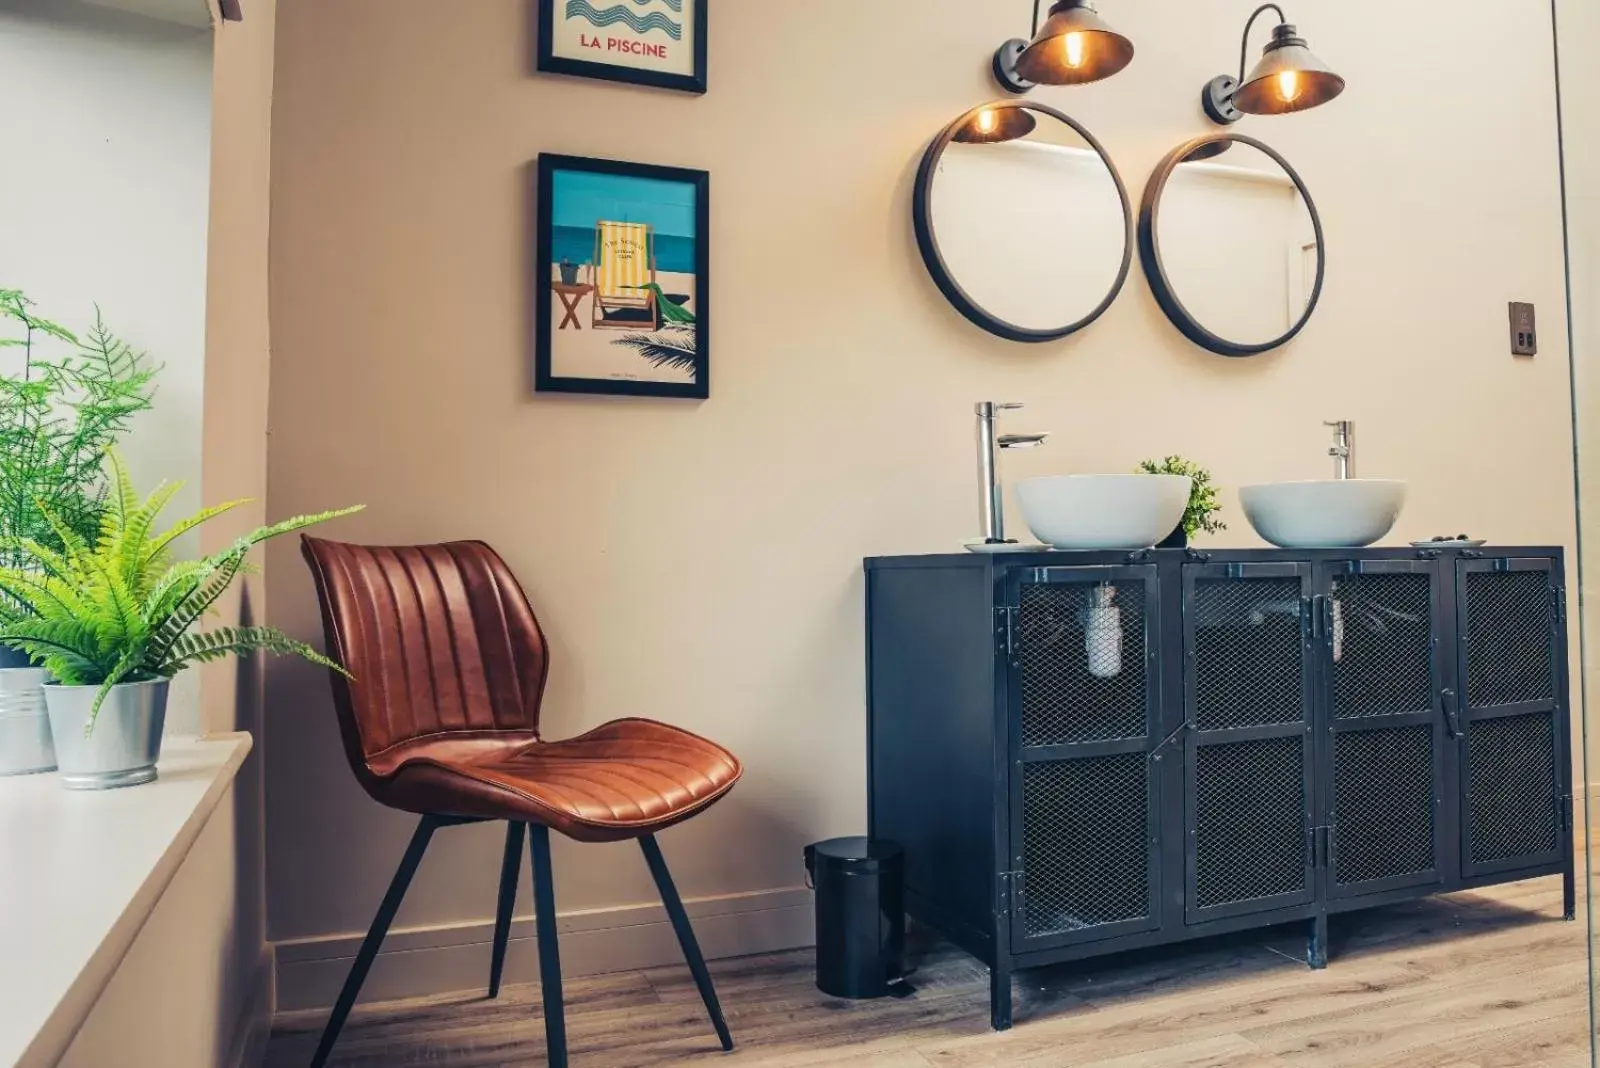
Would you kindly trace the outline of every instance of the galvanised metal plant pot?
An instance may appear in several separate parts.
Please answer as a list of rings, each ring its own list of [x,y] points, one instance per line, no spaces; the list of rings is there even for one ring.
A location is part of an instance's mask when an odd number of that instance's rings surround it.
[[[95,790],[137,785],[156,780],[170,681],[164,679],[147,682],[121,684],[112,688],[103,703],[93,730],[86,735],[84,730],[99,686],[45,685],[44,690],[63,786],[69,789]]]
[[[42,686],[48,677],[45,669],[32,667],[27,655],[0,647],[0,778],[55,770],[56,760]]]

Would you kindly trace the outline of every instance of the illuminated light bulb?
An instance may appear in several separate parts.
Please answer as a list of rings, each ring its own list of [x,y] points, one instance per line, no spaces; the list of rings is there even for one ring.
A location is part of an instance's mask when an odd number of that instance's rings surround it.
[[[1083,65],[1085,56],[1085,47],[1084,34],[1077,32],[1066,34],[1064,40],[1065,62],[1069,68],[1078,69]]]
[[[977,117],[977,126],[979,131],[984,134],[989,134],[994,132],[997,126],[997,117],[993,109],[983,109]]]
[[[1301,83],[1298,71],[1291,70],[1280,71],[1277,77],[1279,95],[1284,103],[1294,103],[1301,94]]]

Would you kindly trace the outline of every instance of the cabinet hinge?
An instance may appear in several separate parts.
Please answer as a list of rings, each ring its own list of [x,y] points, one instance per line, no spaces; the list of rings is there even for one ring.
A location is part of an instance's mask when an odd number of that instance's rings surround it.
[[[1572,794],[1564,794],[1557,798],[1558,818],[1559,829],[1563,832],[1571,832],[1574,828],[1574,800]]]
[[[1556,587],[1552,591],[1557,620],[1562,624],[1567,623],[1567,592],[1565,587]]]
[[[1321,870],[1331,867],[1332,837],[1332,826],[1324,825],[1311,828],[1312,842],[1312,864],[1314,868]]]
[[[995,608],[996,620],[996,630],[997,644],[1008,660],[1015,655],[1015,621],[1018,610],[1017,606],[999,606]]]
[[[999,879],[999,906],[1002,911],[1007,912],[1013,911],[1019,907],[1024,897],[1024,882],[1025,872],[1021,871],[1000,872]]]

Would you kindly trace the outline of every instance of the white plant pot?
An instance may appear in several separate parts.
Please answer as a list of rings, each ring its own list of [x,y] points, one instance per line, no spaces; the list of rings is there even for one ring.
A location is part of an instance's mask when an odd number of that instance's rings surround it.
[[[50,683],[43,688],[63,786],[69,789],[98,790],[137,785],[156,780],[170,681],[164,680],[116,685],[106,696],[92,732],[84,734],[98,686],[66,686]]]
[[[0,777],[30,774],[55,770],[57,764],[43,690],[48,675],[44,669],[27,666],[7,666],[12,660],[0,661]]]

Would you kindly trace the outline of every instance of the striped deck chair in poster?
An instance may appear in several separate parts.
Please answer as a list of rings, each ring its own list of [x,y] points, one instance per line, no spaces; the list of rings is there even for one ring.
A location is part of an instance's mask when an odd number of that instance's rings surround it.
[[[653,291],[641,287],[656,281],[656,267],[652,227],[648,224],[607,221],[600,221],[596,227],[594,260],[591,269],[591,280],[594,287],[593,327],[600,328],[646,329],[654,331],[660,327],[660,315]]]

